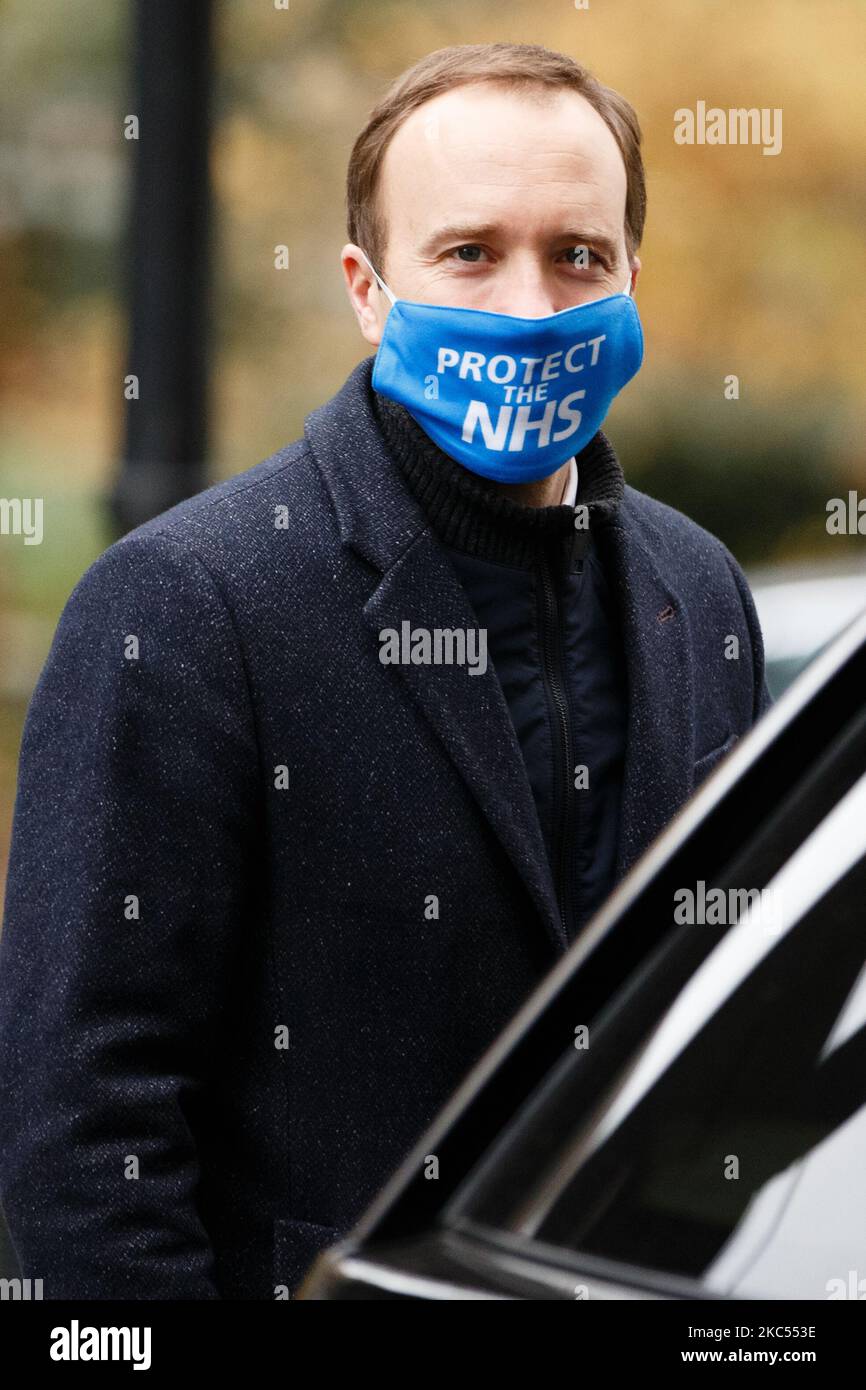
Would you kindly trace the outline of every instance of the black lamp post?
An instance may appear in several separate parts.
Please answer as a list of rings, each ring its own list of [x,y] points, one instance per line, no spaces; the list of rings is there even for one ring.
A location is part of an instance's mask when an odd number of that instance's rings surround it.
[[[210,199],[209,156],[212,0],[134,0],[134,94],[130,113],[139,119],[138,138],[132,141],[133,177],[126,271],[129,324],[125,421],[120,472],[110,500],[115,526],[123,533],[204,486],[207,445],[207,378]]]

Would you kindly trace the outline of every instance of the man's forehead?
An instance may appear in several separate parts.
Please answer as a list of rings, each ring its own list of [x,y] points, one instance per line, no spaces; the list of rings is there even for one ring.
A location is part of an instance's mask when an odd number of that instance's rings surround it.
[[[538,158],[547,159],[558,157],[593,161],[624,170],[621,153],[613,134],[600,114],[582,95],[568,88],[511,88],[495,82],[466,84],[438,95],[408,114],[392,137],[385,155],[385,166],[423,158],[437,165],[446,152],[455,158],[498,157],[508,164],[516,160],[516,147],[531,146]]]
[[[563,217],[571,205],[594,212],[596,220],[607,224],[612,202],[620,212],[624,207],[626,172],[617,142],[601,116],[582,96],[568,89],[526,92],[481,82],[443,93],[412,112],[398,129],[386,150],[381,175],[380,192],[386,217],[412,216],[409,205],[429,224],[428,203],[437,202],[436,223],[473,223],[486,204],[493,205],[512,193],[517,201],[535,189],[543,190],[546,210],[561,205]]]

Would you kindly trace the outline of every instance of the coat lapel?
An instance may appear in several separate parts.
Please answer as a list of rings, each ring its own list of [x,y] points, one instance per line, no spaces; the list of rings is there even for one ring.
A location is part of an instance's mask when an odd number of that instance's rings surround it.
[[[502,689],[490,660],[484,672],[472,676],[466,666],[400,663],[393,668],[406,685],[409,694],[431,723],[444,747],[465,780],[527,888],[555,945],[564,950],[566,942],[532,791]],[[384,628],[401,632],[404,621],[432,633],[436,629],[476,630],[479,624],[449,559],[429,532],[424,532],[410,549],[387,571],[365,605],[364,618],[377,638]]]
[[[617,603],[628,679],[628,719],[616,875],[621,878],[690,796],[693,786],[694,752],[694,678],[685,604],[664,576],[658,558],[664,547],[643,543],[642,524],[630,504],[629,488],[613,522],[600,530],[598,538]]]

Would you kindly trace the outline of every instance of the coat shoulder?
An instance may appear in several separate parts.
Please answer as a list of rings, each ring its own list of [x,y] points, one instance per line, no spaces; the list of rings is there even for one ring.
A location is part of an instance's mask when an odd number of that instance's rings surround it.
[[[742,572],[734,555],[717,536],[677,509],[627,484],[621,510],[621,520],[632,527],[643,544],[676,570],[684,574],[715,572],[728,584],[733,577],[739,589]]]
[[[718,537],[676,509],[628,485],[625,490],[620,519],[652,556],[657,568],[673,588],[700,617],[694,628],[698,642],[718,646],[719,630],[728,635],[743,623],[752,648],[754,664],[752,688],[754,692],[753,719],[769,706],[770,698],[765,682],[763,638],[756,606],[745,575],[735,556]]]
[[[205,541],[212,550],[235,547],[267,525],[272,531],[280,518],[278,509],[284,509],[292,527],[313,527],[319,519],[315,516],[316,500],[323,497],[322,489],[314,487],[317,467],[306,440],[302,438],[285,446],[261,462],[230,478],[213,485],[164,512],[130,532],[119,544],[146,542],[157,537],[176,542],[194,544]]]
[[[152,585],[205,583],[227,588],[253,583],[256,575],[277,563],[299,569],[314,569],[317,552],[323,562],[331,554],[336,527],[329,498],[306,440],[301,438],[236,476],[213,485],[142,524],[111,544],[88,568],[71,596],[79,602],[86,593],[103,602],[108,592],[131,585],[139,591]]]

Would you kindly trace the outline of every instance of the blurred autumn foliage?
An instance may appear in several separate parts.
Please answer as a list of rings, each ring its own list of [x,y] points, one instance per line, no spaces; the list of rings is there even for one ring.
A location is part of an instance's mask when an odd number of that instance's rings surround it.
[[[454,42],[533,41],[570,53],[631,99],[644,129],[650,211],[637,296],[648,345],[643,369],[613,409],[607,423],[630,481],[686,511],[721,536],[744,563],[821,558],[831,545],[824,526],[827,498],[866,485],[866,364],[862,344],[866,207],[866,5],[857,0],[597,0],[580,10],[572,0],[292,0],[285,10],[266,0],[217,0],[214,178],[217,224],[213,341],[213,478],[243,470],[301,433],[304,415],[334,392],[364,352],[339,274],[345,162],[363,117],[391,78],[423,53]],[[121,127],[129,106],[129,8],[115,0],[68,0],[59,7],[7,0],[0,15],[0,281],[1,495],[45,497],[45,544],[28,548],[0,536],[0,845],[4,844],[21,715],[63,602],[86,565],[110,541],[102,504],[116,462],[122,409],[125,319],[119,281],[130,155]],[[755,146],[677,145],[673,112],[701,101],[722,107],[782,108],[784,146],[774,158]],[[277,244],[291,251],[288,271],[273,269]],[[725,399],[725,378],[739,378],[739,400]]]

